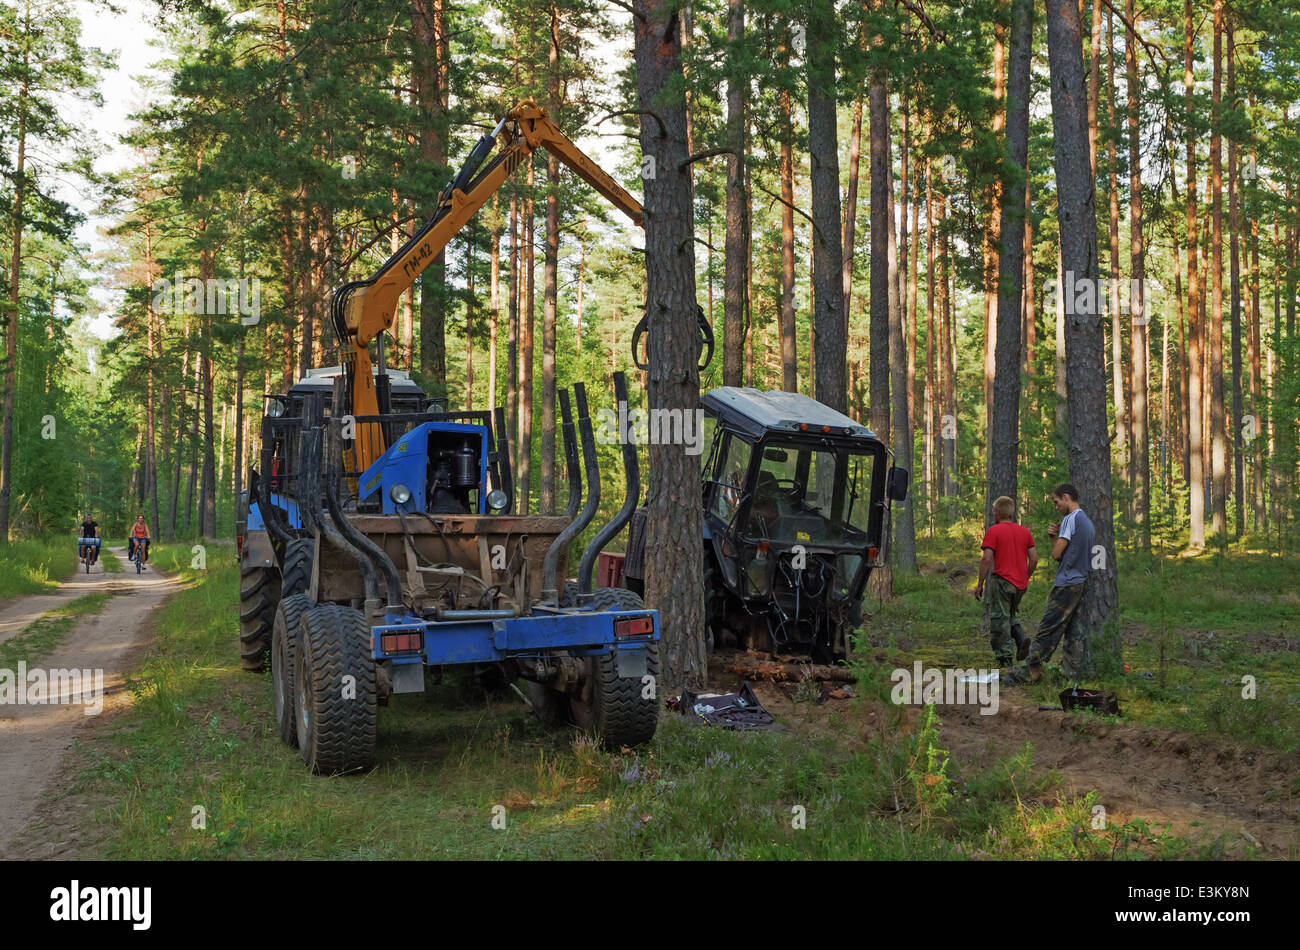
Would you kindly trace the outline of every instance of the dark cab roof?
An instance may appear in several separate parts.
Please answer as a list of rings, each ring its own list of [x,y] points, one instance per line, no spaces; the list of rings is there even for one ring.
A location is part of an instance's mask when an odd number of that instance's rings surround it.
[[[721,387],[711,390],[702,400],[702,406],[726,425],[755,438],[769,433],[786,432],[795,435],[879,440],[870,429],[847,416],[805,395],[780,391],[763,391],[752,388]],[[824,427],[830,427],[829,434]]]

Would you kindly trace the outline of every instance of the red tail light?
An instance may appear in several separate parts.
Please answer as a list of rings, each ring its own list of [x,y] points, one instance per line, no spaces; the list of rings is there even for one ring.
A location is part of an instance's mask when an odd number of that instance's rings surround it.
[[[868,553],[868,559],[875,559],[879,554],[879,548],[874,546],[868,548],[867,555]]]
[[[386,633],[381,635],[381,651],[385,654],[410,654],[423,652],[423,632],[414,632],[412,633]]]
[[[627,620],[615,621],[615,637],[626,637],[652,634],[654,629],[652,617],[642,617]]]

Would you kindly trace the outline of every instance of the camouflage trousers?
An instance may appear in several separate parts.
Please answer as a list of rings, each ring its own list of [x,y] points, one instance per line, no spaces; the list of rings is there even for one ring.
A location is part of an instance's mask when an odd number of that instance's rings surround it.
[[[1017,658],[1018,649],[1026,639],[1026,635],[1017,620],[1016,615],[1024,592],[1001,576],[992,575],[987,586],[990,643],[998,666],[1003,669],[1011,667]]]
[[[1061,669],[1068,679],[1077,679],[1091,673],[1090,651],[1086,630],[1076,622],[1079,608],[1087,585],[1086,581],[1074,585],[1053,587],[1036,635],[1031,643],[1027,663],[1028,671],[1038,670],[1053,654],[1063,637],[1064,641]]]

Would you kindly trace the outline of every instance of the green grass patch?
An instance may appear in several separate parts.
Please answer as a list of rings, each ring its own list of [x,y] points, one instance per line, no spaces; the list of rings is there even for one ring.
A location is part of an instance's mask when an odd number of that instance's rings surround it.
[[[1150,839],[1130,830],[1093,831],[1087,824],[1090,802],[1025,803],[1026,793],[1042,794],[1052,778],[1026,784],[1030,752],[986,772],[959,775],[946,765],[937,718],[917,733],[890,728],[874,738],[853,741],[868,712],[882,708],[866,695],[849,703],[844,735],[812,735],[801,732],[735,733],[697,726],[665,711],[655,741],[637,750],[609,754],[575,731],[543,729],[511,692],[487,693],[449,677],[421,694],[397,696],[381,713],[377,768],[364,775],[326,779],[308,774],[297,752],[280,742],[273,723],[269,676],[241,673],[236,649],[238,566],[209,556],[208,571],[189,571],[196,583],[173,596],[158,612],[152,655],[131,685],[136,703],[113,738],[94,741],[78,787],[102,800],[103,857],[114,859],[249,858],[277,859],[894,858],[1103,857],[1147,854]],[[192,552],[180,545],[171,555],[161,549],[158,563],[187,572]]]
[[[1125,720],[1287,752],[1300,748],[1300,655],[1293,633],[1300,625],[1300,561],[1242,549],[1226,553],[1208,553],[1195,557],[1119,553],[1121,666],[1092,677],[1087,685],[1100,685],[1117,691]],[[918,561],[933,573],[911,576],[895,574],[895,598],[883,604],[867,603],[873,619],[860,635],[864,645],[889,648],[891,665],[909,665],[918,658],[927,666],[974,668],[993,666],[992,652],[981,631],[982,607],[970,595],[979,553],[970,531],[955,530],[946,536],[919,541]],[[1032,637],[1044,610],[1054,567],[1041,565],[1021,604],[1020,623]],[[1054,705],[1063,683],[1058,680],[1033,689],[1037,701]]]
[[[30,664],[49,654],[82,617],[100,613],[113,595],[109,593],[92,593],[75,599],[63,606],[44,614],[20,633],[0,644],[0,668],[12,669],[20,660]]]
[[[0,544],[0,598],[48,592],[57,588],[61,580],[73,572],[79,564],[75,539],[65,536],[28,539]]]

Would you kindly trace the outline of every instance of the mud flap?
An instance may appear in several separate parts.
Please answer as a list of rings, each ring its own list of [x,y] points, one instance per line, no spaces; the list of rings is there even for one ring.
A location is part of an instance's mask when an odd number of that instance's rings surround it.
[[[392,664],[392,692],[397,693],[410,693],[421,692],[425,689],[424,678],[424,663],[415,662],[411,663]]]
[[[638,648],[634,649],[617,649],[615,655],[615,668],[619,678],[630,678],[634,677],[639,680],[648,674],[647,656],[645,650]]]

